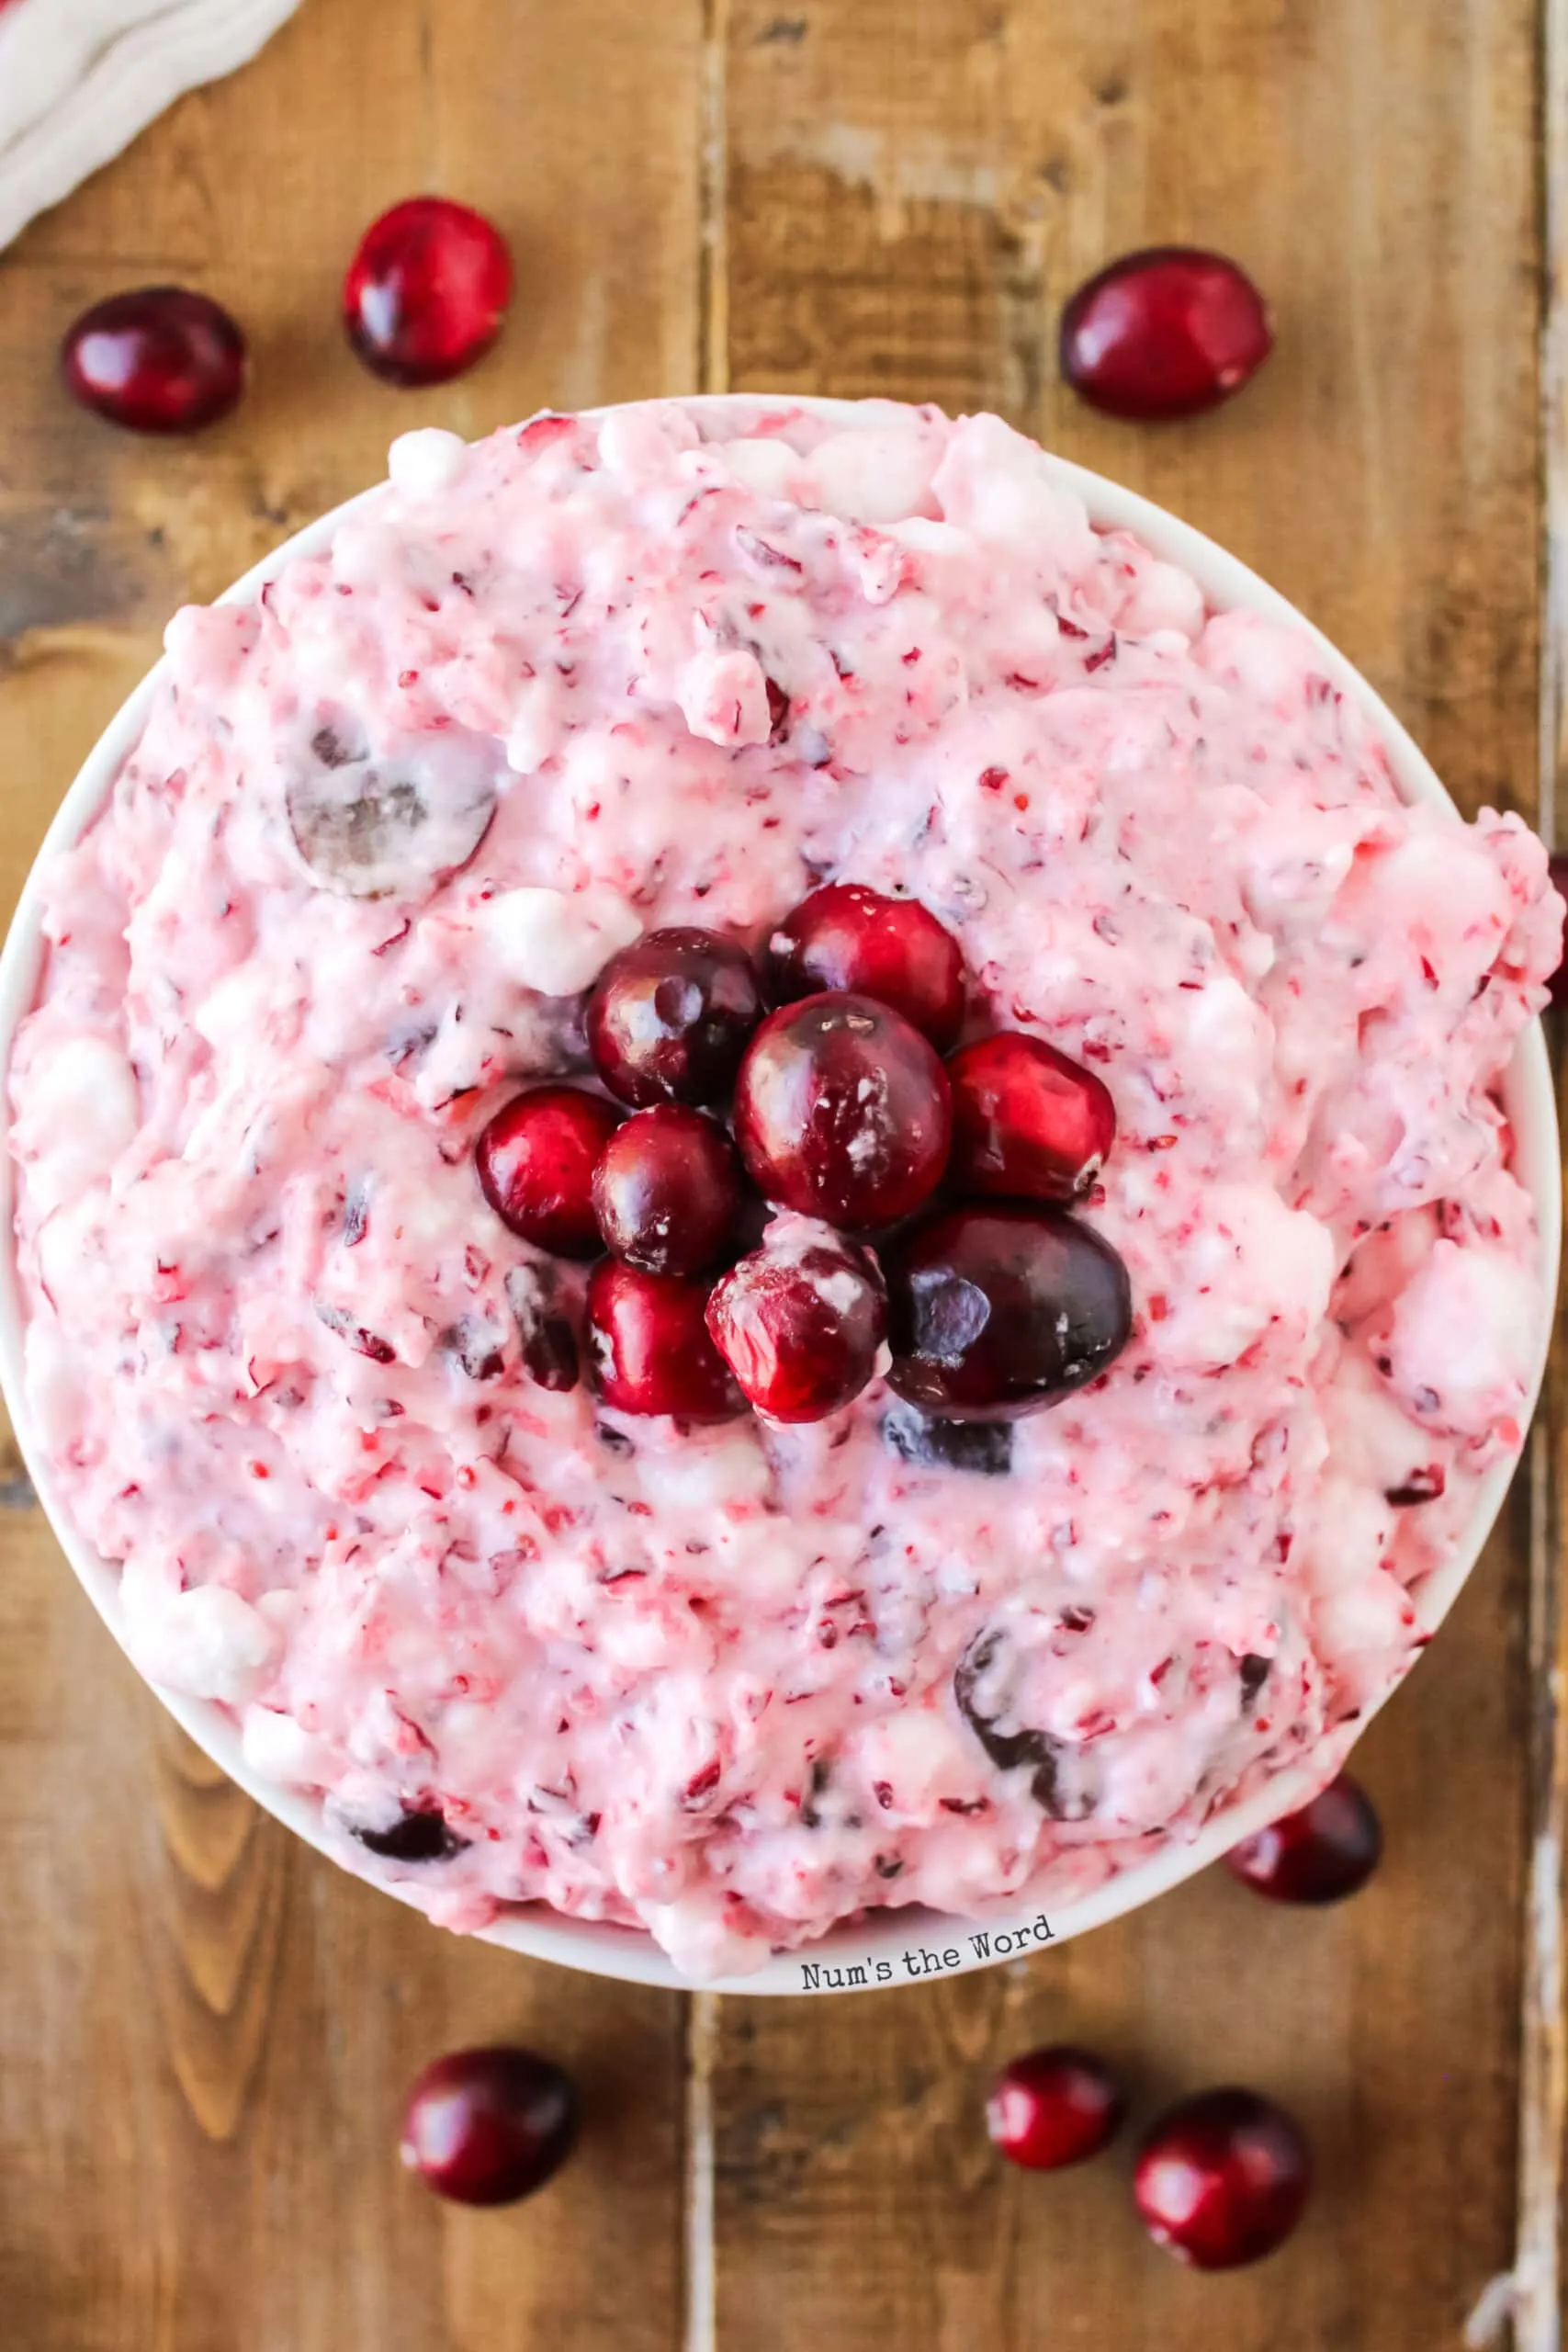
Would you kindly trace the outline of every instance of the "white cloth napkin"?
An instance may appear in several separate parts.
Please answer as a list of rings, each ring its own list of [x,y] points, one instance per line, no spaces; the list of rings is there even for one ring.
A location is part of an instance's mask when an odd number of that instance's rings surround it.
[[[118,152],[179,94],[231,70],[254,54],[298,4],[298,0],[0,0],[0,249],[8,243],[31,216],[56,201]]]

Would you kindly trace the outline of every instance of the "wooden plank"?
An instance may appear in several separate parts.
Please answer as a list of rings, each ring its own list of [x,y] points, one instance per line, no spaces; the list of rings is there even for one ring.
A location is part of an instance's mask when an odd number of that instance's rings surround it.
[[[0,1454],[0,1868],[8,1894],[0,1954],[0,2336],[17,2352],[419,2352],[570,2341],[651,2352],[681,2337],[681,2004],[528,1964],[450,1938],[319,1860],[259,1816],[175,1735],[92,1619],[40,1523]],[[98,727],[144,666],[175,605],[213,593],[298,523],[378,475],[390,435],[422,421],[478,432],[536,408],[690,386],[698,369],[698,4],[583,0],[568,11],[532,0],[312,0],[252,69],[188,100],[0,263],[0,896],[8,909],[48,816]],[[521,291],[500,350],[461,384],[412,397],[376,385],[347,355],[336,321],[337,278],[362,225],[388,201],[429,186],[487,208],[513,238]],[[501,2216],[446,2210],[404,2178],[394,2159],[397,2106],[412,2071],[444,2047],[502,2035],[557,2052],[585,2084],[590,2119],[582,2154],[540,2202]],[[189,447],[133,442],[73,410],[52,380],[54,342],[81,305],[110,288],[175,275],[229,300],[254,340],[255,386],[237,418]]]
[[[1391,695],[1463,802],[1536,807],[1537,500],[1534,9],[1524,0],[1468,0],[1416,10],[1397,0],[1058,0],[1049,10],[995,0],[732,0],[727,51],[728,369],[732,383],[987,404],[1210,528],[1303,605]],[[1271,1911],[1216,1874],[1089,1940],[976,1980],[829,2006],[725,2004],[715,2064],[718,2340],[762,2352],[896,2344],[905,2352],[1058,2346],[1175,2352],[1381,2352],[1455,2343],[1480,2290],[1513,2262],[1526,1755],[1524,1661],[1528,1498],[1521,1490],[1445,1636],[1359,1754],[1388,1827],[1388,1862],[1363,1898],[1322,1917]],[[1322,2188],[1299,2238],[1271,2264],[1220,2279],[1185,2275],[1143,2242],[1127,2206],[1126,2154],[1053,2182],[1004,2175],[987,2150],[978,2109],[988,2073],[1010,2051],[1058,2034],[1089,2040],[1124,2062],[1142,2113],[1177,2089],[1235,2078],[1278,2093],[1303,2117],[1319,2151]],[[1090,267],[1135,243],[1191,239],[1236,253],[1276,301],[1280,343],[1268,374],[1228,412],[1153,433],[1089,416],[1056,381],[1052,345],[1061,300]]]

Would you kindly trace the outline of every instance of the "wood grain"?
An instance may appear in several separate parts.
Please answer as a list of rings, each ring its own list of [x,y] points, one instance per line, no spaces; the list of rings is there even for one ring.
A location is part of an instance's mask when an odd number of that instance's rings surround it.
[[[333,1869],[265,1821],[175,1732],[92,1618],[14,1473],[0,1461],[0,2337],[9,2352],[482,2352],[528,2343],[664,2352],[681,2339],[682,2004],[669,1996],[618,1990],[457,1941]],[[7,909],[53,807],[97,729],[145,666],[175,604],[210,595],[293,527],[379,473],[393,432],[434,420],[473,434],[533,409],[691,386],[698,369],[700,11],[666,0],[655,22],[635,0],[583,0],[569,12],[531,0],[315,0],[250,70],[188,100],[0,262],[0,896]],[[336,280],[362,226],[386,203],[429,186],[484,205],[514,241],[519,307],[501,349],[467,380],[442,392],[401,397],[372,382],[350,357],[336,324]],[[418,2066],[445,2047],[499,2035],[537,2042],[572,2066],[585,2088],[589,2122],[581,2156],[540,2202],[502,2217],[445,2210],[403,2177],[394,2158],[399,2098]],[[71,408],[53,383],[53,345],[78,308],[110,288],[178,276],[231,302],[253,338],[254,388],[234,421],[190,446],[131,442]]]
[[[1059,0],[1049,10],[987,0],[735,0],[727,28],[729,379],[997,407],[1062,450],[1146,491],[1224,539],[1306,607],[1392,696],[1462,801],[1536,808],[1537,242],[1532,164],[1535,23],[1524,0],[1414,11],[1398,0],[1278,6],[1260,0]],[[1416,2352],[1454,2342],[1481,2289],[1513,2263],[1525,1787],[1523,1718],[1528,1495],[1516,1504],[1432,1657],[1367,1738],[1359,1766],[1385,1815],[1390,1858],[1373,1890],[1340,1915],[1280,1917],[1214,1874],[1113,1929],[980,1980],[823,2007],[726,2007],[716,2069],[718,2341],[761,2352],[897,2344],[902,2352],[1018,2352],[1040,2343],[1169,2352]],[[1219,2280],[1185,2276],[1143,2243],[1127,2209],[1126,2157],[1051,2182],[1001,2176],[978,2129],[986,2077],[1008,2051],[1066,2034],[1121,2055],[1145,2114],[1176,2090],[1237,2078],[1277,2092],[1303,2117],[1318,2148],[1322,2187],[1301,2236],[1270,2265]],[[1090,267],[1134,244],[1185,239],[1235,252],[1276,301],[1280,346],[1269,370],[1233,409],[1156,434],[1088,415],[1056,380],[1052,340],[1061,300]]]

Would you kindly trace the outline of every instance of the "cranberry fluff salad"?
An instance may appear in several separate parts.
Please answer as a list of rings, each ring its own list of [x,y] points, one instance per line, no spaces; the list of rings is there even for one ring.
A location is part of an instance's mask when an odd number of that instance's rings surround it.
[[[1543,1309],[1535,1229],[1495,1090],[1560,948],[1543,848],[1516,818],[1401,806],[1383,753],[1303,630],[1206,606],[1195,581],[1122,531],[1099,532],[1051,460],[997,420],[869,403],[849,422],[790,406],[690,401],[536,420],[478,445],[416,431],[322,551],[285,560],[256,601],[179,614],[153,710],[101,814],[47,876],[45,968],[9,1069],[30,1419],[71,1516],[120,1574],[127,1644],[149,1679],[230,1710],[256,1775],[317,1795],[341,1860],[463,1930],[523,1903],[644,1928],[693,1976],[739,1973],[874,1906],[1063,1903],[1166,1848],[1289,1765],[1333,1772],[1356,1726],[1425,1642],[1421,1593],[1490,1468],[1519,1448]]]

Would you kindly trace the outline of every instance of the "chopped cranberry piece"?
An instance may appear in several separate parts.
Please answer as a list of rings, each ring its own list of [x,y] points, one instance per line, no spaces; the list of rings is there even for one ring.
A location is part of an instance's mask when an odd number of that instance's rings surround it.
[[[621,1101],[640,1109],[666,1100],[698,1104],[716,1102],[728,1093],[748,1041],[761,1016],[761,991],[750,958],[738,943],[714,932],[675,926],[649,933],[610,960],[593,989],[587,1013],[587,1040],[603,1081]]]
[[[947,1068],[953,1092],[953,1139],[948,1175],[953,1185],[965,1192],[1066,1202],[1089,1189],[1109,1152],[1115,1132],[1114,1106],[1101,1079],[1041,1039],[1017,1032],[1008,1032],[976,1041],[953,1057]]]
[[[1134,2192],[1138,2210],[1155,2241],[1188,2265],[1203,2269],[1227,2268],[1250,2262],[1269,2254],[1292,2233],[1304,2209],[1311,2180],[1311,2159],[1305,2140],[1292,2119],[1273,2102],[1244,2088],[1217,2088],[1179,2102],[1157,2120],[1144,2141],[1136,2161]]]
[[[530,1379],[550,1392],[566,1393],[576,1387],[580,1375],[579,1350],[573,1324],[558,1299],[553,1279],[547,1268],[530,1264],[511,1269],[505,1278],[505,1291],[517,1325],[524,1369]]]
[[[1245,386],[1273,347],[1268,311],[1255,286],[1237,265],[1216,254],[1191,248],[1168,247],[1139,251],[1118,259],[1080,288],[1064,309],[1059,356],[1064,377],[1087,402],[1109,413],[1138,421],[1186,417],[1217,405]]]
[[[439,1808],[426,1806],[403,1811],[398,1820],[385,1829],[355,1827],[351,1831],[356,1841],[379,1857],[411,1864],[450,1860],[468,1848],[470,1841],[451,1829]]]
[[[923,1204],[946,1167],[951,1130],[950,1091],[944,1070],[929,1042],[898,1013],[863,995],[818,994],[779,1009],[762,1023],[747,1052],[736,1086],[734,1121],[737,1139],[750,1176],[768,1199],[787,1208],[854,1230],[891,1224]]]
[[[751,1404],[774,1420],[795,1423],[818,1420],[850,1403],[872,1377],[886,1323],[886,1297],[880,1277],[869,1255],[824,1228],[808,1227],[805,1235],[779,1235],[735,1266],[716,1285],[707,1306],[706,1328]]]
[[[80,403],[112,423],[151,435],[193,432],[222,419],[237,405],[245,385],[246,348],[243,334],[226,311],[209,298],[177,287],[158,286],[116,294],[89,308],[68,329],[61,350],[66,386]]]
[[[571,1259],[597,1256],[602,1245],[591,1192],[593,1166],[622,1116],[615,1105],[577,1088],[547,1085],[518,1096],[493,1117],[479,1136],[476,1148],[477,1171],[487,1201],[511,1230],[556,1255]]]
[[[405,2109],[400,2153],[403,2163],[442,2196],[474,2206],[492,2206],[516,2200],[542,2186],[558,2170],[571,2148],[578,2124],[578,2102],[571,2081],[557,2064],[525,2049],[500,2046],[459,2051],[433,2063],[415,2081]]]
[[[491,221],[468,207],[437,197],[404,200],[378,218],[366,232],[346,273],[343,291],[343,314],[350,343],[368,368],[390,383],[409,387],[442,383],[462,372],[488,349],[498,335],[513,290],[512,265],[506,243]]]
[[[607,1258],[595,1268],[588,1284],[589,1353],[597,1392],[609,1406],[633,1415],[671,1415],[696,1422],[720,1422],[746,1412],[746,1401],[707,1333],[705,1317],[710,1285],[699,1279],[649,1272]]]
[[[1106,2062],[1091,2052],[1067,2044],[1037,2049],[1014,2059],[1000,2071],[986,2105],[987,2126],[993,2143],[1013,2163],[1030,2169],[1052,2170],[1082,2162],[1104,2149],[1117,2132],[1124,2113],[1124,2098]]]
[[[1413,1469],[1400,1486],[1387,1490],[1385,1499],[1390,1505],[1399,1508],[1413,1508],[1442,1497],[1446,1487],[1445,1472],[1441,1464],[1432,1464]]]
[[[1114,1250],[1087,1226],[1056,1211],[1001,1202],[943,1211],[889,1241],[881,1253],[889,1294],[890,1385],[910,1402],[944,1418],[1012,1417],[1039,1408],[1098,1375],[1113,1361],[1130,1335],[1131,1298],[1126,1270]]]
[[[961,951],[955,939],[919,901],[890,898],[858,884],[830,884],[812,893],[785,918],[769,941],[766,972],[768,993],[775,1005],[823,991],[854,991],[893,1008],[943,1053],[955,1043],[964,1016],[964,973]]]
[[[991,1476],[1006,1476],[1011,1468],[1012,1428],[1009,1422],[959,1421],[927,1417],[901,1404],[889,1409],[882,1424],[883,1440],[891,1451],[911,1465],[925,1468],[952,1468]]]
[[[1342,1774],[1302,1808],[1282,1817],[1238,1844],[1224,1858],[1227,1867],[1240,1881],[1269,1897],[1286,1902],[1325,1905],[1358,1893],[1376,1870],[1382,1855],[1382,1823],[1370,1799],[1355,1780]]]
[[[738,1155],[728,1135],[705,1113],[682,1105],[660,1104],[634,1114],[608,1139],[593,1171],[592,1202],[605,1245],[627,1262],[649,1271],[676,1274],[693,1274],[719,1263],[731,1247],[742,1204],[742,1175]]]

